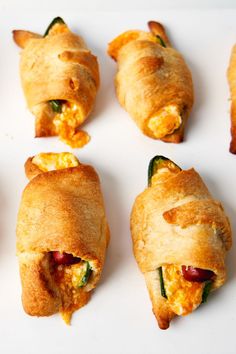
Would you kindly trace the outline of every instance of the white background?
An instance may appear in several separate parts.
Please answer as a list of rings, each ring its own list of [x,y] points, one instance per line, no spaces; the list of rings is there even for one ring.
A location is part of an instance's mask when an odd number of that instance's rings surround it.
[[[34,2],[0,1],[0,95],[1,99],[0,160],[0,276],[1,284],[0,307],[0,353],[20,353],[25,354],[38,353],[129,354],[149,354],[153,353],[172,354],[222,354],[235,353],[236,274],[235,245],[227,256],[228,280],[226,285],[210,296],[208,303],[189,316],[174,320],[167,331],[160,331],[151,310],[151,305],[142,275],[138,269],[133,257],[129,229],[129,215],[134,199],[146,186],[148,161],[156,154],[162,154],[172,159],[184,169],[194,166],[204,179],[215,198],[222,200],[235,232],[236,197],[235,192],[236,157],[228,152],[230,138],[229,93],[226,77],[226,70],[232,45],[236,42],[236,10],[224,10],[221,1],[166,2],[152,1],[142,3],[138,0],[116,4],[106,1],[84,3],[53,1],[46,6],[46,1]],[[89,47],[99,58],[102,82],[94,111],[84,127],[91,136],[91,142],[81,150],[73,150],[81,162],[93,164],[100,175],[111,232],[111,240],[102,279],[89,304],[73,315],[71,328],[65,325],[59,315],[43,318],[31,318],[23,312],[20,298],[21,292],[17,261],[15,254],[15,234],[16,216],[22,190],[27,182],[24,174],[23,165],[27,157],[43,151],[71,151],[56,138],[34,139],[34,117],[27,111],[18,76],[19,50],[12,41],[11,30],[21,28],[43,33],[52,18],[61,15],[72,30],[84,37]],[[156,19],[165,25],[173,45],[182,52],[192,71],[195,89],[195,105],[187,126],[185,142],[178,145],[168,144],[145,137],[138,129],[126,112],[120,107],[115,96],[113,81],[116,65],[106,54],[107,43],[117,35],[128,29],[146,29],[146,21]],[[224,1],[224,5],[232,6],[234,1]],[[213,10],[213,3],[222,8]],[[179,8],[173,8],[178,2]]]

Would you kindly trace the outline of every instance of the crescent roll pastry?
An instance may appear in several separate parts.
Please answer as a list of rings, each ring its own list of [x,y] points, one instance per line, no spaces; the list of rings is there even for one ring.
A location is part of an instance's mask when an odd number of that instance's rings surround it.
[[[154,313],[161,329],[167,329],[174,315],[187,315],[197,308],[200,304],[206,301],[210,291],[220,287],[226,280],[225,258],[226,252],[230,249],[232,240],[229,221],[224,212],[223,208],[219,202],[213,199],[198,173],[194,169],[186,170],[181,170],[176,164],[162,156],[156,156],[151,161],[149,167],[149,186],[136,198],[131,215],[131,231],[133,242],[133,249],[135,257],[140,269],[144,275],[146,283],[152,303]]]
[[[234,154],[236,154],[236,45],[234,45],[231,55],[230,62],[228,69],[227,76],[228,74],[228,80],[230,88],[231,96],[231,135],[230,152]]]
[[[25,166],[26,175],[30,180],[23,193],[19,210],[17,224],[17,249],[22,287],[22,301],[24,309],[29,315],[42,316],[49,316],[59,311],[67,324],[69,324],[72,313],[87,303],[91,294],[91,290],[95,288],[100,277],[105,259],[105,254],[109,239],[109,231],[106,219],[98,175],[91,166],[81,164],[71,153],[46,153],[37,155],[27,160]]]
[[[13,31],[13,37],[16,44],[22,48],[20,63],[20,71],[21,81],[28,107],[36,118],[35,133],[36,137],[43,137],[59,135],[62,140],[74,148],[83,147],[90,139],[88,134],[79,130],[80,125],[84,122],[92,110],[99,85],[99,71],[97,59],[88,49],[83,39],[79,36],[72,33],[61,18],[57,17],[52,22],[43,36],[28,31],[18,30]]]
[[[151,32],[146,32],[138,30],[130,30],[120,35],[111,42],[108,47],[108,54],[118,63],[118,69],[115,80],[115,84],[117,96],[120,103],[131,116],[144,134],[155,139],[160,139],[166,142],[180,143],[183,139],[184,131],[184,127],[191,110],[193,103],[193,87],[191,74],[181,54],[171,47],[169,40],[162,25],[153,21],[148,23]]]

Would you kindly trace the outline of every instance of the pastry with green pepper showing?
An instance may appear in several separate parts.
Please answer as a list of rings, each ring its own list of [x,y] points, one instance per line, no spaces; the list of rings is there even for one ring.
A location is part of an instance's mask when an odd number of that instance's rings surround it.
[[[61,17],[56,17],[51,23],[43,35],[36,34],[32,32],[21,30],[13,30],[13,36],[14,40],[17,45],[22,48],[20,63],[20,73],[22,86],[28,107],[36,118],[35,129],[35,133],[36,137],[44,137],[58,135],[66,143],[75,149],[83,146],[90,140],[89,135],[85,132],[80,130],[80,127],[84,122],[92,110],[94,105],[97,92],[99,85],[99,69],[97,59],[90,51],[81,37],[71,32]]]
[[[171,45],[164,28],[160,23],[153,21],[148,21],[149,31],[130,30],[123,33],[110,42],[108,46],[108,53],[117,63],[117,73],[115,79],[115,86],[118,100],[123,108],[128,112],[142,132],[146,135],[154,139],[159,139],[166,142],[180,143],[183,139],[185,125],[191,111],[193,103],[193,86],[191,73],[182,55],[176,50]]]
[[[178,315],[186,316],[207,300],[209,293],[223,285],[226,279],[225,255],[231,246],[232,240],[230,224],[221,204],[213,199],[202,179],[194,169],[183,170],[175,163],[163,156],[156,156],[149,162],[148,175],[148,187],[136,198],[131,215],[131,231],[133,242],[133,249],[136,260],[140,269],[144,275],[146,283],[152,303],[153,311],[161,329],[167,329],[174,316]]]
[[[92,291],[96,286],[100,278],[103,267],[107,247],[109,239],[109,231],[105,213],[99,178],[93,167],[80,163],[72,153],[41,153],[27,160],[25,166],[25,171],[28,178],[30,180],[23,193],[18,215],[17,228],[17,249],[22,287],[22,301],[25,312],[33,316],[49,316],[59,311],[65,321],[69,325],[72,314],[88,302]]]

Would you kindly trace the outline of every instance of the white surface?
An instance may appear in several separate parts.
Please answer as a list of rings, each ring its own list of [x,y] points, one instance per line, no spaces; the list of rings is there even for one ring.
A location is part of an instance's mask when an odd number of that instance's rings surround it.
[[[1,144],[0,201],[0,277],[1,281],[0,322],[0,353],[41,353],[121,354],[149,354],[153,353],[172,354],[235,353],[236,274],[235,245],[227,257],[229,279],[225,285],[209,298],[209,302],[187,317],[174,320],[167,331],[160,331],[153,315],[144,280],[133,258],[129,228],[129,215],[135,196],[146,187],[148,161],[156,154],[162,154],[172,159],[184,169],[194,166],[199,172],[216,198],[222,201],[235,231],[236,198],[235,193],[236,156],[229,154],[229,92],[225,75],[231,48],[236,39],[235,11],[154,11],[147,13],[122,14],[118,13],[100,13],[95,15],[77,12],[57,12],[24,13],[19,10],[1,12],[1,22],[0,59],[1,82],[0,86],[1,104],[1,123],[0,140]],[[88,305],[73,315],[72,327],[66,327],[58,314],[48,318],[31,318],[22,311],[20,296],[21,292],[15,248],[15,223],[21,192],[27,182],[24,174],[23,165],[27,157],[41,151],[65,151],[70,149],[56,138],[44,139],[34,139],[34,119],[27,110],[18,75],[19,50],[12,41],[11,30],[15,28],[23,28],[42,33],[53,17],[60,14],[72,29],[83,36],[94,53],[99,57],[102,83],[97,99],[96,107],[85,128],[91,136],[91,142],[81,150],[74,151],[81,161],[94,165],[100,175],[111,232],[111,239],[102,280]],[[165,24],[173,44],[183,53],[192,71],[195,89],[195,105],[187,127],[185,142],[179,145],[167,144],[147,138],[141,133],[126,112],[119,106],[114,92],[113,79],[116,68],[115,64],[106,54],[107,43],[122,31],[134,28],[145,29],[148,19],[156,19]]]
[[[174,9],[190,9],[197,8],[195,9],[228,8],[235,8],[236,4],[235,0],[144,0],[121,0],[117,1],[111,0],[92,0],[88,1],[76,0],[41,0],[37,2],[30,0],[0,0],[0,9],[10,9],[16,12],[18,8],[36,11],[54,10],[63,11],[70,9],[70,11],[76,9],[79,13],[82,11],[88,11],[92,12],[101,11],[130,11],[130,12],[147,10]]]

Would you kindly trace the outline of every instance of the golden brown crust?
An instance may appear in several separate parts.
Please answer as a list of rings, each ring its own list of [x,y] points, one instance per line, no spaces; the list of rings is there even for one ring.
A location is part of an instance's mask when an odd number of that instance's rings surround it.
[[[103,263],[104,251],[105,243],[102,248],[102,244],[106,240],[100,240],[99,246],[97,243],[101,236],[101,229],[105,218],[99,180],[95,171],[91,166],[79,165],[80,166],[60,170],[41,173],[32,179],[28,184],[24,190],[18,215],[18,223],[17,228],[18,240],[17,247],[19,252],[46,252],[56,250],[62,252],[71,253],[76,256],[83,258],[88,258],[96,260],[100,263]]]
[[[15,42],[19,47],[23,49],[32,38],[41,38],[42,36],[38,34],[29,31],[19,30],[14,30],[12,31],[13,35],[13,38]]]
[[[236,154],[236,100],[234,99],[231,104],[231,134],[230,151],[231,153]]]
[[[228,80],[230,88],[231,96],[231,135],[230,152],[234,154],[236,154],[236,46],[235,44],[232,50],[230,61],[227,74],[228,76]]]
[[[150,128],[148,123],[151,118],[158,116],[164,107],[173,106],[177,107],[181,116],[182,122],[179,128],[172,133],[164,136],[160,139],[167,142],[179,143],[183,140],[184,128],[193,104],[193,87],[191,74],[182,56],[177,51],[170,47],[165,48],[161,46],[153,34],[141,31],[127,31],[113,40],[108,47],[108,54],[118,62],[118,69],[115,80],[116,91],[119,102],[132,117],[143,133],[148,136],[157,139],[154,133]],[[164,29],[160,27],[159,31],[164,36]],[[165,33],[165,39],[167,38]]]
[[[28,179],[30,180],[32,179],[43,172],[37,165],[32,162],[33,158],[34,157],[29,157],[26,161],[24,166],[25,168],[25,173]]]
[[[50,263],[51,251],[57,251],[64,252],[89,261],[92,267],[93,271],[89,284],[80,289],[80,295],[76,304],[76,310],[84,305],[89,299],[89,292],[95,287],[100,277],[104,262],[106,249],[109,239],[109,231],[106,219],[98,175],[92,167],[80,164],[76,167],[47,172],[40,171],[32,162],[32,158],[28,158],[25,165],[26,174],[31,179],[23,193],[18,215],[17,226],[17,250],[19,258],[22,287],[22,295],[23,305],[27,313],[39,316],[46,316],[58,311],[64,311],[67,307],[67,296],[59,289],[54,277]]]
[[[88,51],[71,51],[67,50],[59,54],[59,59],[64,62],[69,63],[73,63],[80,64],[80,66],[85,68],[85,69],[89,74],[91,78],[91,80],[94,80],[95,85],[98,90],[99,85],[100,81],[99,83],[98,66],[97,57]],[[75,89],[73,90],[78,90],[79,88],[79,82],[73,81],[71,81],[70,85]]]
[[[136,198],[131,215],[131,230],[134,254],[138,264],[146,279],[151,299],[153,303],[153,309],[161,328],[163,328],[163,320],[166,326],[174,315],[158,289],[158,274],[157,269],[165,264],[188,265],[199,268],[212,270],[216,275],[213,287],[217,288],[223,284],[226,278],[225,261],[226,250],[230,248],[232,240],[229,222],[220,203],[213,200],[207,188],[197,172],[193,169],[177,173],[169,178],[148,188]]]
[[[22,288],[22,301],[23,307],[26,313],[32,316],[49,316],[59,311],[61,302],[60,295],[54,282],[52,277],[49,272],[48,262],[44,259],[48,257],[43,254],[31,254],[31,255],[22,253],[19,258],[20,273]]]
[[[160,329],[168,329],[171,321],[175,316],[174,312],[171,310],[169,306],[164,297],[160,296],[161,289],[160,288],[160,281],[159,276],[157,271],[150,271],[152,272],[148,272],[144,273],[144,275],[149,294],[152,304],[152,309],[155,316],[159,325]]]
[[[35,117],[36,117],[35,122],[35,137],[43,137],[56,136],[57,134],[57,130],[54,121],[55,114],[52,110],[49,104],[45,102],[34,106],[31,110]]]
[[[108,45],[108,49],[107,51],[111,58],[113,58],[116,62],[118,59],[119,53],[121,49],[129,43],[133,41],[140,40],[146,40],[154,42],[156,42],[156,40],[154,36],[150,33],[138,30],[130,30],[123,33],[117,37],[111,42]]]
[[[24,48],[21,54],[20,71],[22,85],[28,107],[36,118],[36,137],[57,135],[57,130],[52,121],[55,115],[48,103],[51,100],[64,100],[75,103],[79,107],[80,113],[80,124],[82,124],[90,113],[94,105],[96,95],[99,85],[99,71],[97,59],[87,48],[85,43],[82,38],[72,33],[68,30],[56,33],[52,31],[45,37],[31,35],[31,32],[25,31],[13,31],[14,39],[18,45]]]
[[[148,24],[148,26],[152,34],[156,36],[160,36],[164,42],[166,46],[171,46],[170,42],[165,30],[164,26],[162,24],[155,21],[149,21]]]
[[[182,228],[197,224],[200,225],[207,225],[211,226],[213,230],[218,230],[219,236],[223,236],[223,240],[226,250],[230,249],[232,245],[230,224],[228,219],[225,215],[223,211],[222,205],[218,202],[211,199],[209,200],[196,200],[179,206],[171,209],[163,213],[163,218],[169,223],[178,225]]]

